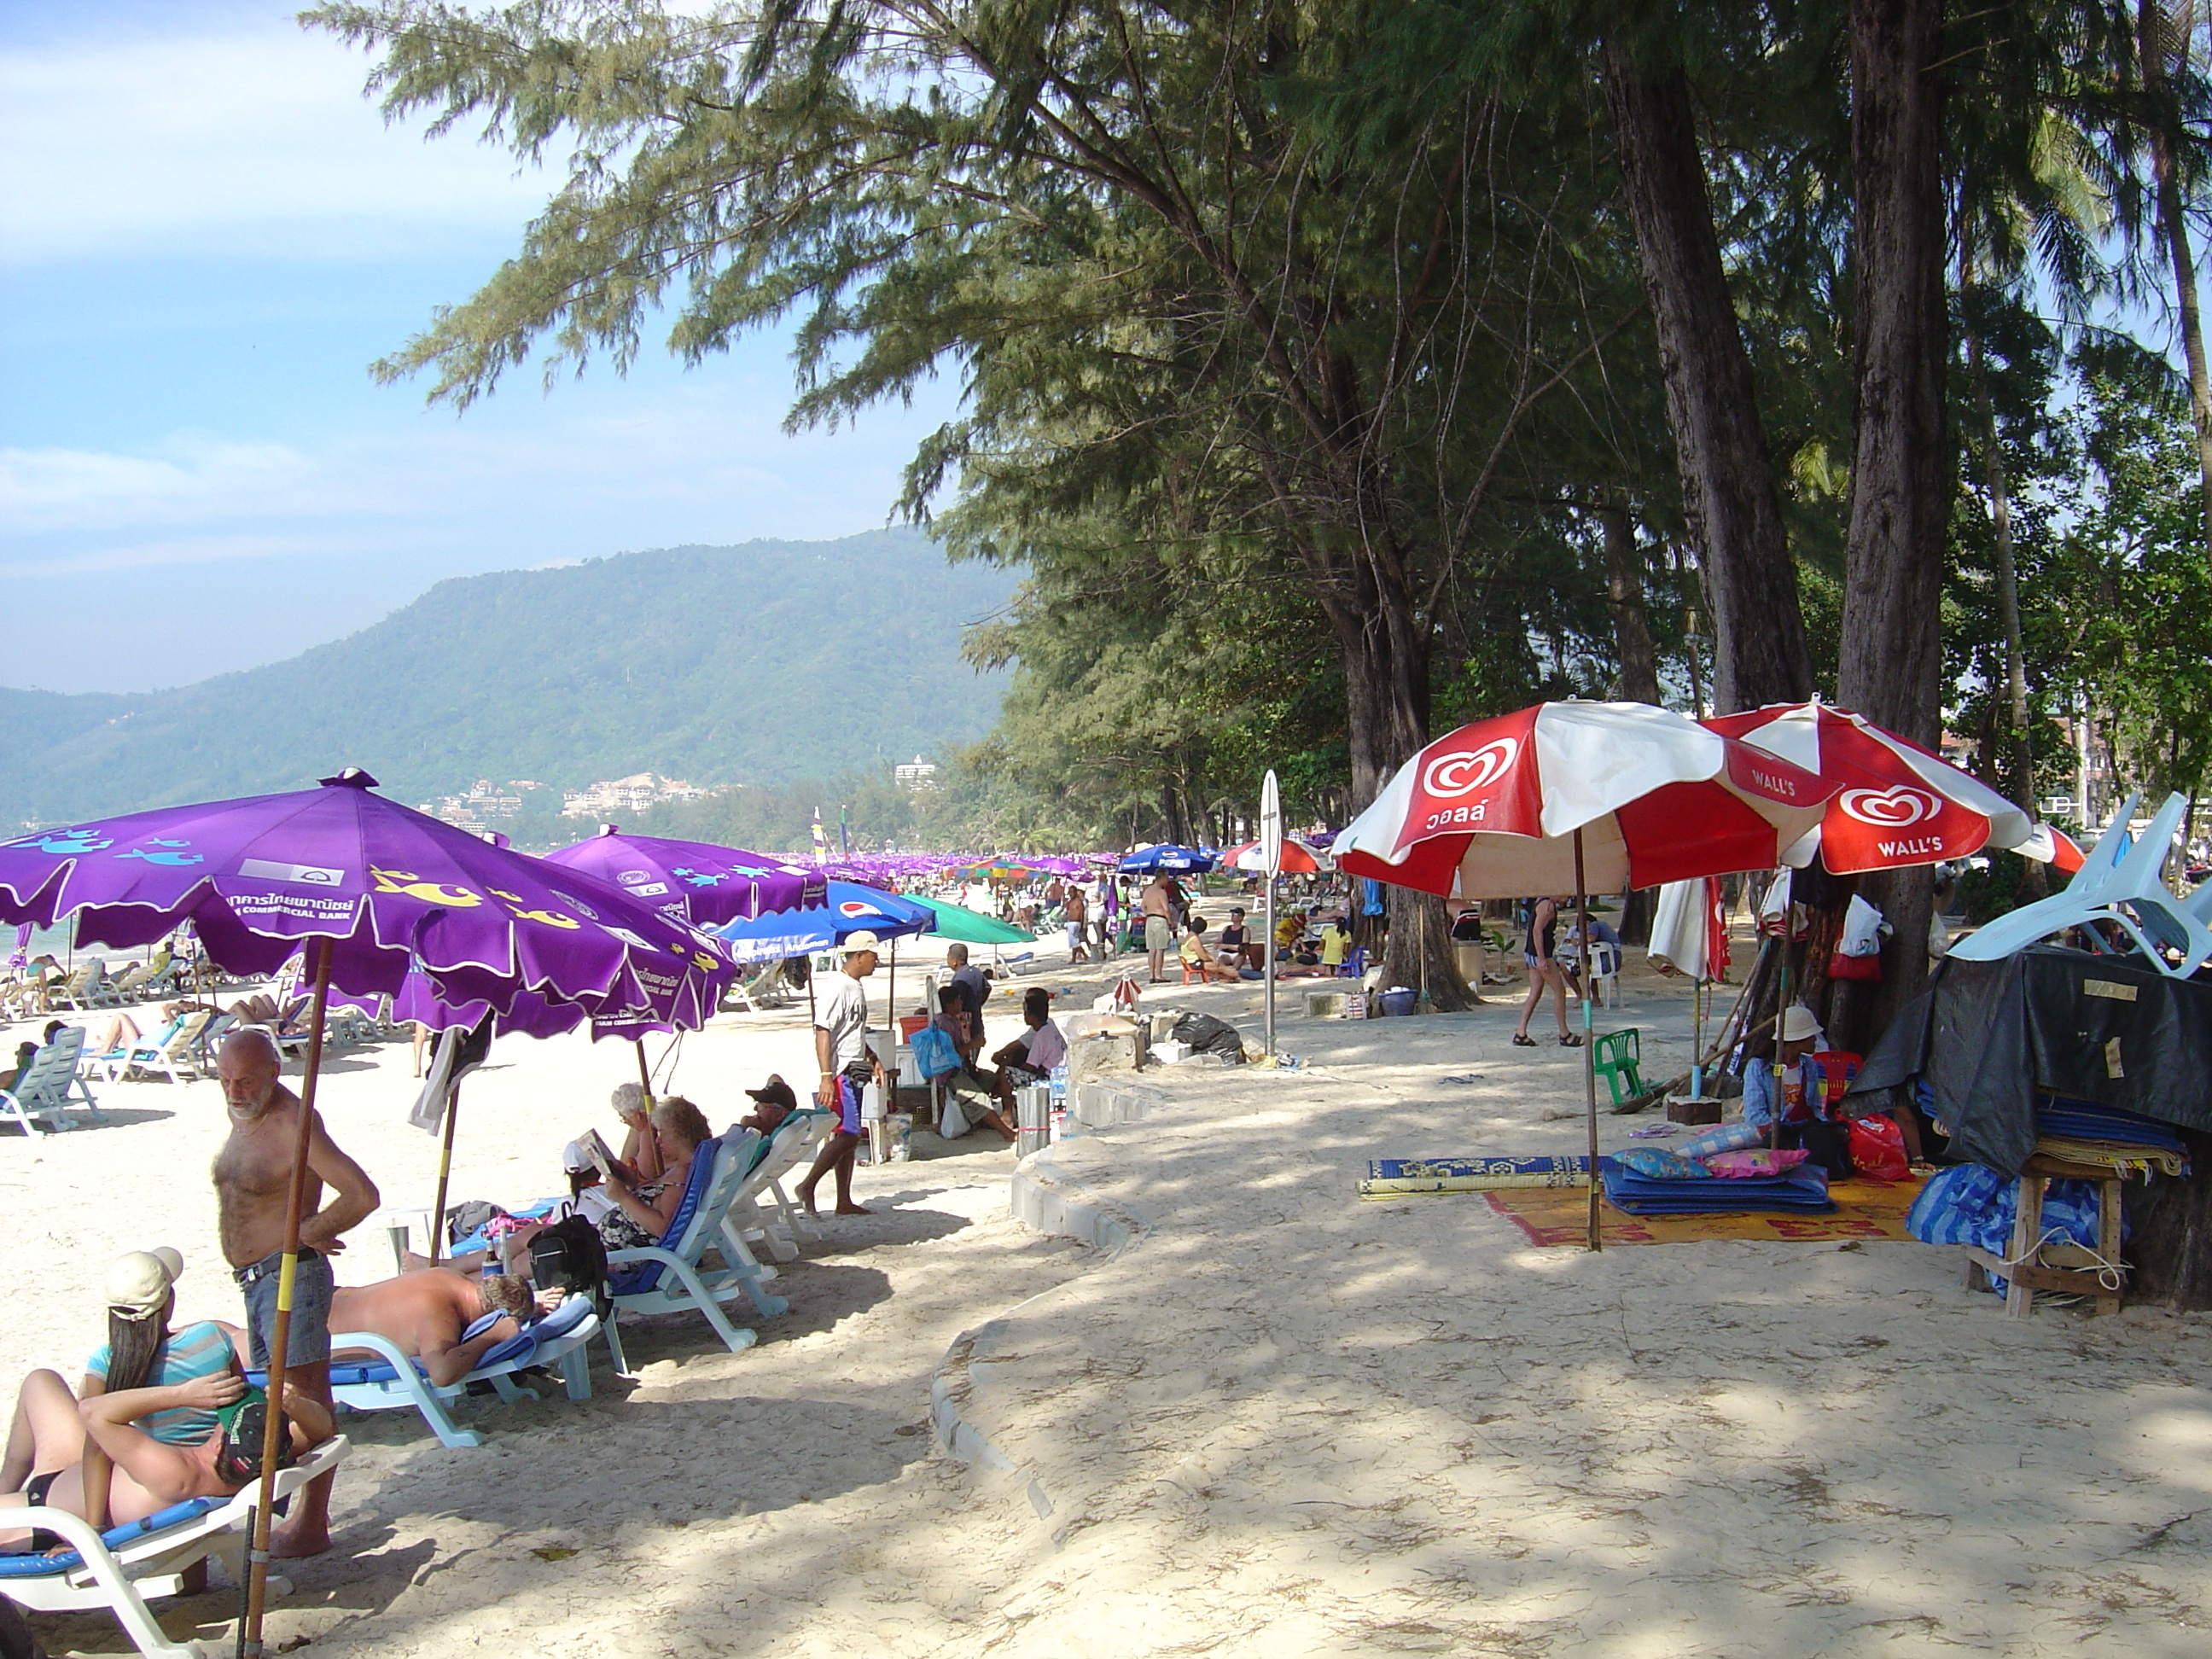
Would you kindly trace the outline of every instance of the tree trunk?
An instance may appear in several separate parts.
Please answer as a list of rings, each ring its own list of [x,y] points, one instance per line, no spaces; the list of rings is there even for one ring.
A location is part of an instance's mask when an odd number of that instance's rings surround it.
[[[1946,241],[1941,167],[1942,86],[1932,67],[1940,57],[1942,0],[1853,0],[1850,9],[1854,176],[1854,443],[1838,691],[1846,706],[1932,749],[1941,738],[1941,593],[1950,503],[1957,479],[1945,420],[1944,381],[1950,339],[1943,283]],[[1924,867],[1868,878],[1866,890],[1894,927],[1873,1014],[1877,1030],[1924,985],[1932,878]]]
[[[1686,76],[1679,66],[1647,73],[1610,40],[1601,55],[1624,185],[1654,321],[1689,534],[1703,568],[1715,643],[1713,703],[1718,712],[1805,699],[1814,690],[1793,563],[1780,512],[1774,469],[1758,410],[1753,381],[1722,264]]]
[[[1354,803],[1363,808],[1374,799],[1394,771],[1427,742],[1428,692],[1427,635],[1417,623],[1413,598],[1370,561],[1363,558],[1356,562],[1351,581],[1324,593],[1324,607],[1335,629],[1345,665],[1348,746]],[[1442,902],[1414,890],[1385,885],[1389,932],[1382,963],[1385,985],[1425,988],[1437,1007],[1453,1010],[1471,1006],[1475,998],[1457,972]]]
[[[2167,248],[2175,279],[2178,318],[2191,388],[2191,405],[2199,456],[2200,482],[2208,551],[2212,551],[2212,378],[2209,378],[2186,216],[2175,159],[2178,118],[2172,104],[2168,64],[2170,40],[2186,42],[2187,30],[2169,24],[2157,0],[2142,0],[2138,15],[2140,68],[2145,88],[2153,100],[2154,114],[2150,137],[2160,234]]]
[[[1646,617],[1643,562],[1637,543],[1634,525],[1626,501],[1616,496],[1607,503],[1601,514],[1607,570],[1607,600],[1614,627],[1620,667],[1620,695],[1625,700],[1658,704],[1662,699],[1656,653]]]
[[[1966,256],[1961,252],[1960,307],[1967,366],[1975,404],[1996,566],[1997,592],[2005,666],[2004,729],[1999,746],[2010,797],[2031,816],[2039,816],[2034,782],[2017,578],[2008,477],[1978,326],[1974,319]]]

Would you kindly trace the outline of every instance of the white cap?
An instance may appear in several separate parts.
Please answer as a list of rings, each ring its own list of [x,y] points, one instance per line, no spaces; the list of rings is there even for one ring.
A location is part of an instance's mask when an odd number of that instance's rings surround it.
[[[864,951],[882,955],[883,942],[872,930],[860,930],[849,935],[840,946],[841,952],[848,956]]]
[[[150,1251],[135,1251],[124,1254],[111,1262],[106,1282],[106,1302],[109,1307],[129,1319],[144,1319],[160,1313],[184,1267],[180,1254],[172,1247],[160,1246]]]

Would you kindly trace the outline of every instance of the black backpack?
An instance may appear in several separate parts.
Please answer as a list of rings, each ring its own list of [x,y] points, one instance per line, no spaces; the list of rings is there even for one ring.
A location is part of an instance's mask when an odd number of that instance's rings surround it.
[[[596,1229],[581,1215],[571,1215],[543,1229],[531,1241],[531,1271],[533,1285],[539,1290],[557,1289],[591,1295],[599,1316],[605,1317],[611,1304],[607,1285],[609,1268],[605,1244]]]

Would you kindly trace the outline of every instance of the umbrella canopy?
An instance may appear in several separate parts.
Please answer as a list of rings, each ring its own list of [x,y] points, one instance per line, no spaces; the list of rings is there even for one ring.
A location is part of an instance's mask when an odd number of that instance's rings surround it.
[[[1283,839],[1279,872],[1285,874],[1326,873],[1336,868],[1334,860],[1296,837],[1285,836]],[[1255,840],[1231,848],[1222,853],[1219,867],[1247,872],[1266,873],[1262,845]]]
[[[49,925],[76,913],[79,944],[130,948],[152,943],[189,921],[211,959],[234,973],[273,973],[308,940],[329,940],[331,983],[356,995],[397,994],[411,967],[426,973],[443,999],[505,1010],[523,990],[582,1006],[586,1015],[651,1007],[687,1024],[704,1023],[735,967],[713,939],[598,880],[499,847],[374,793],[368,775],[351,769],[313,789],[126,815],[0,842],[0,921]]]
[[[1132,850],[1120,860],[1118,869],[1126,873],[1149,873],[1163,871],[1171,872],[1201,873],[1213,869],[1218,860],[1217,855],[1206,850],[1170,844],[1146,844]]]
[[[2050,864],[2061,873],[2070,875],[2081,870],[2087,860],[2084,851],[2072,837],[2046,823],[2038,822],[2028,839],[2010,849],[2023,856]]]
[[[1821,778],[1832,794],[1815,837],[1803,848],[1792,849],[1786,862],[1808,864],[1814,850],[1831,873],[1845,874],[1929,864],[1972,854],[1987,845],[2009,849],[2030,842],[2036,827],[2030,816],[1969,775],[1918,745],[1852,713],[1814,700],[1807,703],[1772,705],[1706,720],[1708,728],[1780,757]]]
[[[947,939],[983,945],[1034,944],[1034,936],[1026,931],[955,903],[915,896],[910,902],[927,908],[934,915],[935,924],[932,931]]]
[[[1720,735],[1683,716],[1643,703],[1549,702],[1465,726],[1429,744],[1403,766],[1364,812],[1334,838],[1331,850],[1344,870],[1391,883],[1468,898],[1627,890],[1710,874],[1775,867],[1782,852],[1820,823],[1832,787],[1787,762]],[[1587,884],[1576,882],[1578,845]]]
[[[964,882],[982,882],[997,884],[1020,884],[1033,881],[1045,872],[1041,867],[1007,860],[994,860],[960,865],[948,872],[951,878]]]
[[[544,855],[546,863],[583,871],[622,889],[633,897],[703,928],[711,929],[737,920],[823,902],[823,880],[821,872],[743,849],[623,833],[610,823],[588,839]]]
[[[733,957],[746,963],[775,960],[829,950],[855,932],[869,931],[886,939],[930,931],[937,918],[927,903],[834,878],[828,883],[826,899],[814,905],[732,922],[720,930],[718,936]]]
[[[454,1005],[442,1000],[426,975],[411,970],[391,1000],[389,1018],[417,1024],[434,1032],[455,1028],[471,1030],[488,1017],[494,1018],[494,1036],[523,1036],[546,1039],[586,1025],[593,1042],[610,1038],[635,1042],[649,1033],[668,1033],[678,1028],[672,1018],[655,1016],[651,1009],[608,1011],[594,1018],[578,1004],[550,1001],[528,991],[519,994],[507,1011],[495,1013],[488,1001],[477,1000]],[[383,998],[333,992],[328,999],[331,1006],[353,1008],[374,1017],[382,1009]]]

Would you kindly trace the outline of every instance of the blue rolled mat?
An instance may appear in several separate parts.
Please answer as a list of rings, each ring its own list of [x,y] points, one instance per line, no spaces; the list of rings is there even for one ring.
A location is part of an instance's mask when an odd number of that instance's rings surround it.
[[[1609,1160],[1601,1160],[1601,1175],[1608,1200],[1626,1213],[1645,1215],[1763,1212],[1832,1213],[1839,1207],[1827,1196],[1826,1173],[1815,1165],[1802,1165],[1782,1176],[1698,1181],[1660,1181],[1638,1176]]]

